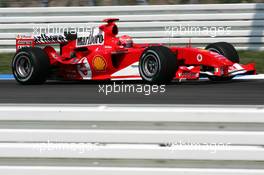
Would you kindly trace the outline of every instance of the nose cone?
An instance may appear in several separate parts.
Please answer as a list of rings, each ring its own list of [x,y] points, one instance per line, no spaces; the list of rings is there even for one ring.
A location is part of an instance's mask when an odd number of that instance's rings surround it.
[[[234,63],[224,56],[215,52],[209,51],[208,52],[209,54],[212,59],[214,59],[214,62],[218,64],[218,65],[225,66],[232,66]]]

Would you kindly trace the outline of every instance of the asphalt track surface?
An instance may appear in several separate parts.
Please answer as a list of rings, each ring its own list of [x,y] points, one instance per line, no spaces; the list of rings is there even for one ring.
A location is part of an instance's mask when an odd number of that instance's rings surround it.
[[[216,83],[208,81],[176,82],[165,86],[166,91],[163,93],[152,93],[149,95],[144,95],[144,93],[131,93],[126,92],[120,93],[109,93],[107,96],[105,92],[99,92],[99,85],[109,85],[114,82],[93,82],[89,81],[83,82],[48,82],[43,85],[19,85],[13,80],[0,80],[0,103],[44,103],[77,104],[203,104],[226,105],[230,104],[237,105],[264,105],[264,80],[234,80],[230,82],[226,82]],[[123,82],[120,81],[116,83],[121,85],[128,84],[132,84],[137,88],[138,84],[145,85],[140,81],[127,81]]]

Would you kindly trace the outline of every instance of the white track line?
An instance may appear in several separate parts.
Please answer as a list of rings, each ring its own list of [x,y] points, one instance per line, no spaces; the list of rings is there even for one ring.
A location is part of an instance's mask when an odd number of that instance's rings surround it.
[[[234,78],[234,79],[239,80],[263,80],[264,78],[264,74],[260,74],[256,75],[239,75]],[[141,80],[138,78],[114,78],[111,80]],[[0,75],[0,80],[14,80],[14,78],[5,77],[1,77]],[[209,78],[200,78],[200,80],[206,80]]]
[[[260,74],[256,75],[250,75],[238,76],[233,79],[246,79],[244,80],[249,79],[264,79],[264,74]]]

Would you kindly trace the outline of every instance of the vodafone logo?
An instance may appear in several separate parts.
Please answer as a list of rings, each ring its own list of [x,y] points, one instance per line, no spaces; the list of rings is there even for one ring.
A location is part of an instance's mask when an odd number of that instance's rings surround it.
[[[203,58],[204,57],[200,54],[198,54],[197,57],[196,57],[198,62],[202,62]]]

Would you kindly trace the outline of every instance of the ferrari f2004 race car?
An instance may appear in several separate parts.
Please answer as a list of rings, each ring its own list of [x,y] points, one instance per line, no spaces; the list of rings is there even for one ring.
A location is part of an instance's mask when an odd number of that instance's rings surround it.
[[[239,57],[237,52],[231,44],[225,42],[221,42],[210,44],[204,49],[194,48],[190,46],[182,47],[167,47],[161,44],[140,44],[134,43],[132,38],[126,35],[122,36],[118,36],[118,28],[115,22],[119,19],[111,18],[104,20],[105,24],[99,26],[86,33],[64,33],[60,35],[53,35],[43,34],[32,36],[18,36],[16,39],[16,47],[17,51],[12,61],[12,68],[15,79],[22,84],[39,84],[44,83],[47,79],[66,80],[111,80],[142,79],[148,83],[166,83],[176,79],[185,79],[189,80],[198,79],[203,75],[214,81],[231,80],[235,75],[256,74],[254,63],[245,65],[239,64]],[[59,45],[61,51],[58,53],[53,46],[55,44]]]

